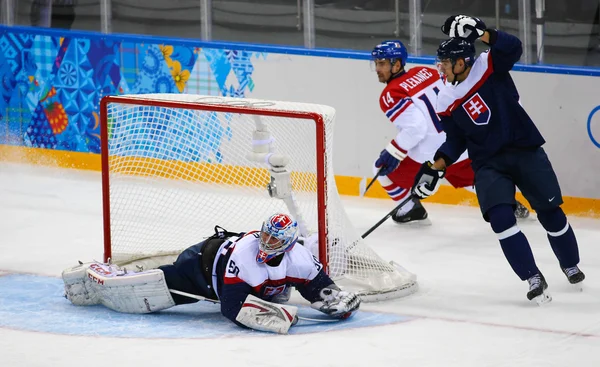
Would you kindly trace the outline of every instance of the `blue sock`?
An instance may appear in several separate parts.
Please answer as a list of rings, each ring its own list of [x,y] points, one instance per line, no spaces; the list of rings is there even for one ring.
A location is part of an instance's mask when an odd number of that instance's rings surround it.
[[[549,241],[553,251],[558,260],[561,267],[566,268],[576,266],[580,261],[577,241],[574,233],[562,209],[559,207],[546,211],[541,211],[537,213],[538,219],[547,232]]]
[[[512,206],[507,204],[501,204],[490,209],[487,213],[492,228],[497,235],[504,254],[514,272],[519,276],[521,280],[525,280],[540,272],[535,263],[532,251],[527,239],[517,226]]]

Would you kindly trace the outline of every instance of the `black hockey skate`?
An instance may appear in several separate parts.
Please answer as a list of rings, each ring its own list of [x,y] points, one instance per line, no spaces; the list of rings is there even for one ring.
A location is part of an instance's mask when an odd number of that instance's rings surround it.
[[[577,267],[579,266],[575,266],[573,267],[565,268],[561,268],[568,280],[571,284],[580,286],[579,282],[580,284],[585,278],[585,274]]]
[[[521,203],[517,200],[516,203],[516,207],[514,211],[514,214],[517,219],[524,219],[529,217],[530,213],[528,209]]]
[[[548,285],[544,277],[541,273],[539,273],[527,279],[529,286],[529,290],[527,294],[528,301],[535,300],[538,305],[542,305],[551,301],[552,299],[550,295],[544,292],[548,287]]]
[[[431,224],[428,219],[428,213],[422,205],[419,199],[414,198],[412,199],[415,204],[412,209],[408,212],[402,215],[397,215],[398,211],[392,215],[392,218],[395,222],[404,224],[407,223],[412,222],[424,224]]]

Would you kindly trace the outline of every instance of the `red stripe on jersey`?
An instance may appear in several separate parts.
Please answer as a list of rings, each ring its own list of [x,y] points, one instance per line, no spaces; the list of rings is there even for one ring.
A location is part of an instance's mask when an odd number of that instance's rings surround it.
[[[395,140],[393,140],[392,139],[391,144],[400,151],[405,154],[407,154],[407,150],[406,150],[399,146]]]
[[[453,111],[456,107],[460,105],[470,96],[484,84],[484,83],[493,72],[493,65],[491,53],[490,51],[488,54],[488,66],[486,70],[479,81],[462,97],[454,101],[445,111],[438,113],[438,115],[443,116],[450,116]]]
[[[389,118],[392,123],[396,120],[396,118],[400,116],[402,112],[406,110],[409,106],[413,104],[412,100],[411,100],[406,103],[397,111],[392,115]]]

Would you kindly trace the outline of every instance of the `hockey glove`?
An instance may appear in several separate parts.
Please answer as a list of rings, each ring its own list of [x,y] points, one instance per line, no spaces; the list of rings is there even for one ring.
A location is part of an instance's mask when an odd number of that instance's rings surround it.
[[[413,195],[421,199],[425,199],[430,196],[434,194],[438,189],[442,179],[445,174],[445,170],[436,170],[432,168],[432,162],[424,162],[421,167],[415,178],[412,191]]]
[[[361,301],[359,296],[354,293],[340,290],[336,285],[333,284],[322,289],[320,293],[322,300],[312,303],[311,307],[320,311],[332,317],[342,319],[347,319],[359,308]]]
[[[246,327],[256,330],[279,333],[280,334],[287,334],[291,326],[295,325],[298,321],[297,313],[298,307],[287,305],[283,306],[266,301],[252,295],[248,295],[243,303],[241,308],[235,320]]]
[[[397,168],[400,163],[406,156],[406,152],[399,147],[393,139],[388,145],[380,154],[379,158],[376,160],[375,165],[377,168],[381,168],[379,172],[379,176],[387,176]]]
[[[456,15],[448,18],[442,26],[441,29],[443,33],[453,38],[462,38],[471,43],[482,36],[487,28],[485,24],[481,19],[474,17],[463,15]]]

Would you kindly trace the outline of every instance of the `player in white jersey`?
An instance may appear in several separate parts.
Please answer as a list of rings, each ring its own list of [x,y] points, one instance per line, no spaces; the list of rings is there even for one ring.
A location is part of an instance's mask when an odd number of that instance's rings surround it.
[[[66,297],[75,305],[102,304],[116,311],[132,313],[146,313],[158,311],[181,304],[197,302],[199,300],[188,295],[194,295],[221,303],[221,313],[239,326],[260,330],[285,334],[297,321],[297,307],[279,304],[287,301],[292,287],[296,288],[312,307],[334,318],[347,319],[359,308],[360,298],[354,293],[341,290],[325,272],[322,265],[308,247],[295,245],[301,241],[316,241],[316,234],[304,240],[298,238],[298,223],[286,214],[274,214],[265,221],[260,231],[237,233],[216,230],[216,234],[182,252],[173,264],[137,273],[130,273],[113,265],[93,262],[66,269],[63,273]]]
[[[444,84],[437,70],[427,67],[417,67],[405,70],[407,51],[401,41],[385,41],[373,48],[372,55],[379,81],[386,84],[380,98],[380,107],[397,129],[398,133],[381,153],[374,166],[374,172],[379,172],[378,180],[391,198],[395,201],[401,201],[409,194],[415,177],[422,163],[431,159],[437,150],[445,140],[445,134],[435,110],[437,95]],[[459,158],[452,172],[448,171],[445,177],[454,187],[472,187],[474,183],[474,176],[466,152]],[[398,223],[417,221],[428,224],[427,212],[416,197],[400,208],[392,217]]]

